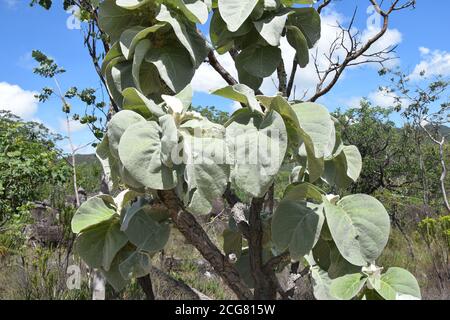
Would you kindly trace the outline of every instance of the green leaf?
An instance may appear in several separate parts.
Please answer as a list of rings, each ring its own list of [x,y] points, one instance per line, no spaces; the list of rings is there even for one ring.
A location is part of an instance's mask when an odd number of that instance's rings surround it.
[[[332,280],[328,276],[327,272],[317,267],[311,267],[311,273],[313,289],[314,297],[318,300],[336,300],[330,293],[330,288]]]
[[[336,245],[333,241],[327,241],[329,245],[330,251],[329,253],[330,257],[330,265],[328,269],[328,274],[331,279],[339,278],[345,275],[361,272],[361,266],[356,266],[347,261],[341,254],[338,249]]]
[[[272,222],[272,240],[279,250],[283,251],[288,248],[293,259],[299,259],[310,252],[319,239],[322,226],[324,221],[323,206],[305,202],[306,201],[282,200],[276,210]]]
[[[321,37],[321,23],[320,16],[314,8],[295,8],[293,14],[289,15],[287,24],[294,26],[301,30],[301,31],[306,38],[309,48],[312,48],[315,44]]]
[[[234,32],[238,30],[245,21],[250,15],[257,4],[259,0],[218,0],[218,6],[220,14],[223,19],[226,23],[229,31]]]
[[[320,189],[312,184],[305,182],[307,183],[296,184],[292,184],[287,187],[284,195],[283,200],[314,200],[315,202],[322,203],[322,193]]]
[[[151,42],[145,38],[144,40],[140,41],[136,47],[133,58],[132,69],[132,77],[134,86],[140,91],[146,95],[154,94],[159,95],[162,88],[159,72],[155,65],[151,63],[149,63],[145,60],[148,53],[151,48]],[[122,95],[128,88],[122,90]]]
[[[128,258],[119,265],[119,269],[121,276],[125,279],[140,278],[145,276],[150,273],[152,267],[151,264],[151,257],[146,253],[137,251],[132,253]]]
[[[128,28],[134,26],[139,25],[141,21],[136,15],[136,12],[117,6],[115,0],[106,0],[102,1],[99,7],[99,25],[100,29],[107,33],[111,39],[111,43],[118,41],[123,31]]]
[[[107,221],[83,231],[77,238],[75,244],[75,249],[82,259],[87,264],[92,268],[102,268],[107,271],[108,271],[113,260],[117,253],[125,246],[128,241],[127,235],[120,231],[120,225],[117,219],[116,221]]]
[[[169,23],[172,27],[175,34],[178,39],[188,52],[194,66],[197,67],[203,62],[209,51],[207,47],[204,39],[198,34],[196,29],[186,25],[179,19],[163,4],[160,5],[160,10],[156,18],[158,21],[165,22]],[[167,50],[162,50],[167,54]],[[186,86],[185,84],[183,88]]]
[[[185,88],[192,80],[195,71],[188,55],[186,55],[185,50],[178,46],[167,46],[160,48],[154,48],[147,53],[146,60],[148,62],[154,64],[163,80],[172,91],[178,92]]]
[[[252,112],[248,109],[241,109],[233,115],[226,129],[226,138],[228,147],[232,154],[232,178],[237,186],[250,195],[254,197],[260,197],[264,196],[278,173],[285,156],[287,148],[287,137],[286,128],[282,118],[277,112],[271,111],[264,117],[257,113]]]
[[[166,0],[166,3],[170,4],[175,7],[181,10],[186,17],[191,21],[195,23],[205,24],[207,21],[209,12],[208,11],[208,7],[203,1],[199,0]]]
[[[116,0],[116,4],[121,7],[124,8],[131,10],[132,9],[136,9],[154,0]]]
[[[166,115],[159,118],[159,122],[161,127],[162,134],[161,139],[161,159],[164,165],[168,167],[172,167],[173,165],[172,158],[172,154],[178,145],[178,130],[175,121],[174,117],[171,115]]]
[[[264,78],[272,75],[277,68],[281,60],[281,50],[277,47],[263,46],[265,47],[250,47],[242,50],[236,58],[236,64],[238,68],[243,68],[247,72],[255,77]]]
[[[306,67],[309,62],[309,50],[307,40],[303,34],[300,29],[294,26],[288,26],[286,35],[288,43],[296,50],[296,59],[300,67],[302,68]]]
[[[98,196],[91,198],[82,204],[78,209],[72,220],[71,224],[72,232],[77,234],[88,228],[96,225],[106,221],[112,218],[116,213],[116,209],[113,198],[109,196]]]
[[[360,273],[355,273],[357,274],[352,274],[348,275],[332,280],[330,287],[330,291],[331,295],[340,300],[350,300],[358,294],[364,286],[367,280],[365,276]]]
[[[186,160],[184,177],[188,187],[188,193],[195,189],[195,193],[198,193],[193,201],[200,197],[202,202],[206,200],[211,206],[214,200],[221,198],[225,191],[229,180],[229,166],[225,164],[226,152],[226,145],[224,139],[207,137],[202,138],[190,135],[183,132],[183,139],[184,157]]]
[[[127,260],[134,251],[134,249],[130,246],[126,246],[120,250],[114,259],[108,271],[103,269],[101,269],[102,274],[104,275],[109,284],[113,287],[116,292],[121,291],[126,286],[128,282],[122,275],[119,268],[120,264]]]
[[[383,206],[379,201],[372,197],[367,195],[358,194],[345,197],[335,205],[324,199],[325,209],[325,213],[330,231],[339,250],[343,257],[353,265],[364,266],[375,261],[379,256],[386,245],[389,237],[390,229],[390,223],[388,214]]]
[[[277,47],[280,45],[280,39],[282,35],[286,22],[288,15],[293,12],[289,10],[281,10],[272,15],[269,15],[260,20],[253,22],[254,26],[261,36],[270,46]]]
[[[136,47],[138,43],[149,35],[149,34],[158,32],[162,28],[163,28],[168,24],[164,23],[159,23],[149,27],[135,26],[125,30],[121,35],[119,43],[120,44],[121,52],[128,61],[133,55]]]
[[[158,117],[164,116],[166,114],[162,108],[154,103],[153,101],[147,98],[135,88],[128,88],[123,91],[124,100],[123,103],[123,108],[126,110],[130,110],[138,113],[145,117],[151,117],[151,115]]]
[[[123,135],[128,128],[134,124],[141,122],[145,122],[145,118],[135,112],[127,110],[123,110],[115,114],[108,123],[108,130],[107,132],[110,150],[111,153],[114,157],[119,158],[118,150],[120,141]]]
[[[242,84],[237,84],[235,85],[226,87],[212,92],[212,94],[220,96],[237,101],[246,105],[253,111],[256,111],[262,114],[262,110],[256,98],[253,90],[247,86]]]
[[[210,36],[213,46],[220,55],[227,52],[234,43],[234,39],[242,36],[250,32],[253,27],[252,23],[247,20],[236,32],[231,32],[228,30],[225,22],[220,15],[219,10],[214,10],[211,20],[210,25]]]
[[[301,103],[293,105],[292,107],[297,116],[301,128],[311,139],[314,147],[315,157],[319,159],[328,157],[332,154],[335,144],[335,128],[334,123],[327,108],[321,105],[307,102],[308,103]]]
[[[99,143],[96,149],[96,155],[98,159],[102,166],[103,172],[105,174],[106,180],[112,182],[113,186],[118,184],[119,180],[119,164],[118,160],[111,155],[109,145],[109,140],[107,134],[100,144]]]
[[[154,220],[151,215],[144,210],[140,210],[133,215],[133,217],[129,220],[128,227],[125,232],[130,242],[137,246],[139,250],[143,250],[150,253],[159,251],[163,249],[168,241],[170,233],[170,226],[165,223],[160,223]]]
[[[173,170],[162,164],[161,143],[160,135],[162,134],[161,129],[157,123],[152,121],[148,122],[146,121],[137,123],[129,127],[125,132],[120,140],[119,149],[119,156],[124,166],[132,177],[139,183],[148,188],[156,190],[168,190],[173,189],[176,185],[176,176]]]
[[[326,182],[331,186],[336,186],[340,188],[345,188],[349,186],[352,182],[356,182],[361,172],[362,168],[362,158],[360,153],[358,149],[354,146],[344,146],[339,154],[331,159],[332,160],[325,161],[325,169],[323,177]]]
[[[394,268],[389,268],[387,272],[381,276],[380,285],[376,290],[385,300],[414,300],[421,299],[421,295],[420,288],[416,279],[411,273],[406,270],[401,268],[393,267]]]

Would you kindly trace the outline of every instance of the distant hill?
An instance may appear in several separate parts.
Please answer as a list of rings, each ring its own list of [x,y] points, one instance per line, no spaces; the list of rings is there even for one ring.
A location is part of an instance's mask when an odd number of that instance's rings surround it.
[[[445,136],[450,135],[450,127],[442,125],[440,127],[439,125],[438,131],[441,136]],[[428,130],[428,127],[430,127],[429,130],[430,129],[434,130],[433,129],[431,126],[427,126],[427,128]]]

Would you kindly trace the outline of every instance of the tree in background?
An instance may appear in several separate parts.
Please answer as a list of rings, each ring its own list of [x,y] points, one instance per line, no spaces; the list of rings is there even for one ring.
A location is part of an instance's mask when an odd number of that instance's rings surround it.
[[[446,210],[450,213],[450,206],[446,188],[448,148],[445,141],[450,134],[448,127],[446,127],[450,122],[450,81],[440,76],[428,77],[425,71],[421,71],[416,75],[417,79],[412,80],[410,76],[398,69],[392,71],[384,69],[379,73],[390,75],[389,86],[381,89],[388,95],[391,95],[395,100],[397,109],[413,130],[415,134],[415,139],[423,183],[424,193],[424,203],[428,205],[429,197],[429,189],[426,171],[431,168],[425,167],[422,148],[423,142],[430,142],[438,147],[439,151],[438,159],[440,163],[441,173],[439,179],[440,190],[443,204]]]
[[[64,93],[59,82],[57,76],[66,72],[63,68],[59,67],[53,60],[43,53],[35,49],[32,53],[33,58],[38,62],[38,66],[34,68],[33,72],[45,78],[51,78],[54,82],[55,88],[49,87],[45,87],[37,97],[40,102],[46,102],[53,94],[61,101],[62,111],[65,115],[66,120],[67,138],[69,143],[71,154],[71,162],[73,174],[73,185],[77,208],[81,205],[78,192],[77,171],[76,154],[84,148],[90,145],[98,145],[93,141],[81,146],[74,146],[71,125],[72,121],[78,121],[82,124],[86,124],[93,134],[96,139],[100,140],[103,138],[105,127],[104,123],[107,116],[104,110],[105,106],[105,102],[97,102],[97,98],[95,95],[96,90],[92,88],[88,88],[80,90],[76,87],[72,87]],[[72,108],[68,101],[76,98],[86,105],[85,115],[73,114],[71,118]]]
[[[47,198],[53,187],[68,182],[70,170],[68,165],[61,156],[61,151],[56,148],[56,141],[62,140],[60,136],[53,134],[41,124],[34,122],[26,122],[8,112],[0,111],[0,226],[7,224],[13,215],[20,214],[28,202]]]

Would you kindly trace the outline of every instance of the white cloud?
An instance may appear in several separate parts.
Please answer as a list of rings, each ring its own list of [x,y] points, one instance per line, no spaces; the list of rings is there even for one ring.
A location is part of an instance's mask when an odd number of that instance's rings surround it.
[[[69,122],[70,127],[70,131],[72,134],[76,132],[79,132],[86,129],[88,125],[82,124],[79,121],[71,120]],[[67,134],[68,132],[67,123],[66,119],[62,118],[59,119],[59,124],[60,132]]]
[[[411,80],[417,80],[421,78],[420,74],[425,71],[425,76],[436,76],[440,75],[445,76],[450,76],[450,52],[438,50],[430,50],[429,48],[421,47],[419,49],[422,59],[420,63],[416,65],[413,71],[410,76]]]
[[[34,97],[37,92],[29,91],[23,89],[17,85],[13,85],[6,82],[0,82],[0,110],[8,110],[16,115],[21,117],[25,119],[30,119],[37,112],[38,106],[38,100]]]
[[[19,0],[1,0],[2,2],[2,3],[6,4],[7,7],[12,8],[16,6],[19,2]]]
[[[425,47],[419,47],[419,51],[421,55],[428,55],[430,53],[430,49]]]
[[[384,87],[383,90],[379,90],[370,92],[366,97],[352,97],[344,101],[345,107],[356,108],[360,107],[361,100],[366,100],[375,106],[386,108],[395,107],[398,103],[398,95],[387,91]],[[404,106],[408,105],[408,100],[404,99],[400,99],[400,103]]]
[[[368,99],[373,105],[386,108],[395,106],[397,104],[396,99],[397,96],[395,94],[386,92],[385,90],[381,91],[376,91],[372,92],[368,95]]]

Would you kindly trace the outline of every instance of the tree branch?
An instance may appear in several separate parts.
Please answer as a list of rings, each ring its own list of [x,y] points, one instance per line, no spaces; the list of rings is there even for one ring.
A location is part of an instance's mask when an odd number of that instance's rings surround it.
[[[237,80],[223,67],[217,59],[213,50],[211,50],[208,55],[208,61],[209,63],[220,75],[229,85],[234,85],[238,84]]]
[[[185,211],[177,196],[173,190],[168,191],[158,191],[159,197],[168,209],[173,222],[177,228],[183,235],[202,255],[212,266],[217,273],[232,290],[237,295],[238,299],[248,300],[252,299],[253,295],[249,289],[244,283],[235,267],[221,252],[215,245],[198,222],[193,215]]]
[[[414,7],[415,1],[409,1],[397,7],[399,0],[394,0],[387,11],[383,11],[376,0],[369,0],[377,13],[383,18],[383,24],[381,29],[372,37],[363,44],[361,44],[358,38],[358,32],[352,31],[356,13],[356,10],[347,28],[340,27],[341,33],[330,46],[329,53],[325,55],[326,59],[330,62],[327,69],[322,71],[318,68],[317,57],[315,59],[316,72],[317,72],[319,79],[315,94],[308,100],[313,102],[329,92],[336,84],[347,67],[367,63],[382,63],[392,58],[386,57],[386,54],[393,52],[393,49],[386,49],[373,53],[367,54],[368,50],[385,34],[388,28],[390,15],[392,12],[404,9],[410,7]],[[342,62],[337,61],[333,61],[333,57],[339,48],[346,51],[346,56]],[[361,57],[366,59],[363,61],[355,61]],[[330,82],[324,87],[325,84],[331,76]],[[350,44],[344,43],[347,38]]]

